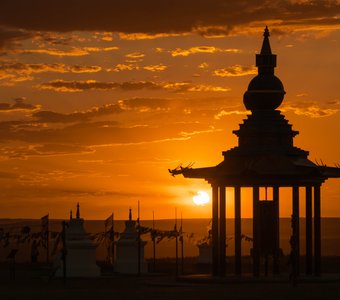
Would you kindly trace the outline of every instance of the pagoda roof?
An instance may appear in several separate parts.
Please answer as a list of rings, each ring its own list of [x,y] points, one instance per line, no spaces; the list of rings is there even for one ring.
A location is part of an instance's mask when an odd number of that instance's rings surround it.
[[[235,157],[231,159],[225,160],[216,166],[199,168],[185,167],[179,167],[173,170],[168,171],[173,175],[177,175],[181,174],[186,178],[201,178],[206,180],[211,183],[217,182],[226,186],[245,186],[262,185],[267,186],[279,184],[281,186],[306,185],[316,183],[321,183],[329,178],[340,178],[340,168],[324,166],[319,166],[307,159],[298,157],[292,158],[281,156],[271,155],[273,156],[241,157]]]
[[[287,121],[278,108],[283,100],[285,93],[282,82],[273,74],[276,66],[276,55],[272,54],[269,41],[269,31],[266,26],[261,53],[256,55],[256,64],[258,68],[258,75],[252,79],[244,96],[245,107],[252,112],[233,133],[238,136],[238,146],[223,152],[224,160],[216,166],[201,168],[192,168],[192,164],[186,167],[178,167],[169,171],[173,176],[181,174],[187,178],[202,178],[211,183],[227,186],[301,186],[313,184],[320,184],[329,178],[340,178],[340,166],[332,167],[316,164],[308,159],[308,152],[294,146],[293,139],[299,132],[292,129],[292,125]]]

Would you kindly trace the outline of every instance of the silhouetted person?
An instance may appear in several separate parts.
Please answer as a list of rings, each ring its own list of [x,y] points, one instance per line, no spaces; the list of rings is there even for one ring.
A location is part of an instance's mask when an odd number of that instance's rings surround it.
[[[36,263],[38,258],[39,253],[38,248],[38,244],[36,240],[33,240],[31,247],[31,261],[32,263]]]

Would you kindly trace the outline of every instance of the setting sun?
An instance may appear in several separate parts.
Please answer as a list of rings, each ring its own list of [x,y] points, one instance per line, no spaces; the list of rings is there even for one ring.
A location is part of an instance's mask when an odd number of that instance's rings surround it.
[[[193,197],[193,202],[198,206],[204,206],[209,203],[209,201],[210,197],[209,197],[208,193],[207,193],[203,191],[198,191],[196,195],[194,196]]]

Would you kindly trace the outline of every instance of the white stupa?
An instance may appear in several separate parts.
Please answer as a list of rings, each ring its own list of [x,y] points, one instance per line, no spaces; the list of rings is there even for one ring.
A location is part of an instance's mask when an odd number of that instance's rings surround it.
[[[123,233],[122,232],[119,239],[116,243],[116,259],[114,269],[116,272],[130,274],[138,274],[138,263],[140,263],[140,273],[147,273],[147,264],[144,258],[144,248],[147,242],[140,239],[139,243],[138,241],[139,237],[136,228],[136,221],[132,220],[131,208],[129,211],[129,220],[125,222],[125,229]],[[140,251],[138,251],[138,246],[140,246]]]
[[[90,239],[84,228],[84,219],[80,217],[80,213],[79,204],[78,202],[77,207],[76,219],[72,218],[72,211],[70,216],[70,220],[66,229],[66,247],[67,251],[66,258],[66,277],[95,277],[100,276],[100,268],[96,264],[96,249],[97,245]],[[55,276],[63,276],[63,265],[61,261],[60,266],[62,267],[58,269]]]

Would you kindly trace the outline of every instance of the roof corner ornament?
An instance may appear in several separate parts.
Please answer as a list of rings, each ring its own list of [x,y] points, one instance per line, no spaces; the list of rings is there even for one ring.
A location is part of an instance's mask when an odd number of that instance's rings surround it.
[[[184,174],[182,173],[185,171],[191,169],[195,162],[191,162],[185,167],[183,167],[182,164],[180,164],[174,169],[168,169],[169,173],[174,177],[176,175]]]

